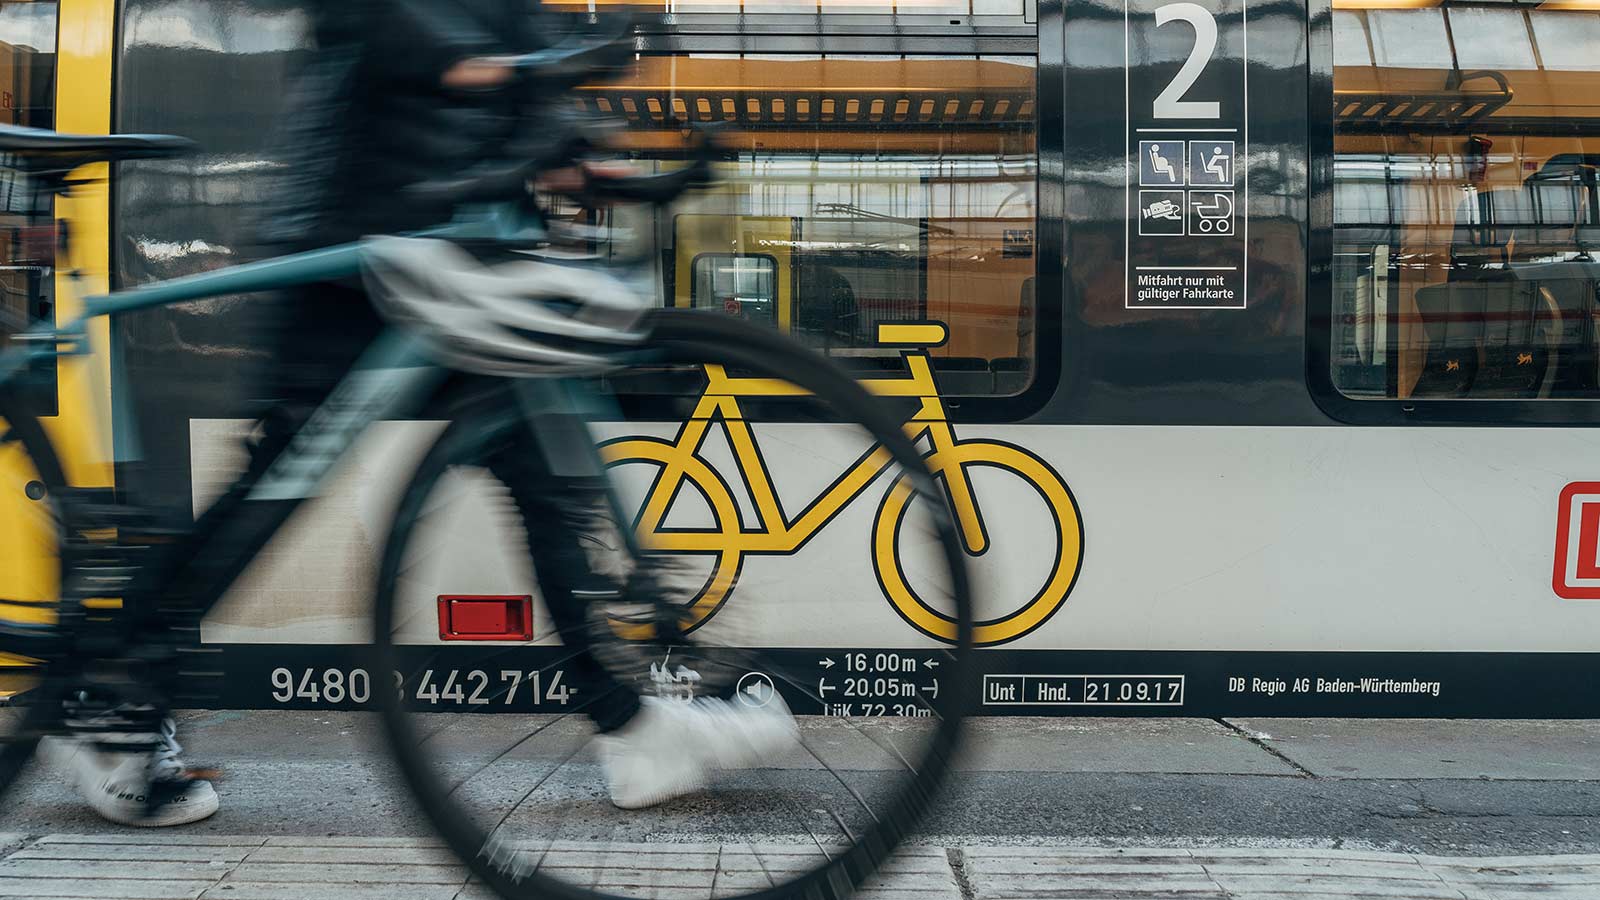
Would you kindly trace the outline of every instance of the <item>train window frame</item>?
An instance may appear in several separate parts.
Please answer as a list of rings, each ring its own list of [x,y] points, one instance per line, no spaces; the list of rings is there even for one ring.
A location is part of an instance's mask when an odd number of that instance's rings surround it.
[[[1357,398],[1344,393],[1335,382],[1333,368],[1336,311],[1334,174],[1336,125],[1334,115],[1334,12],[1331,0],[1310,0],[1308,14],[1307,148],[1309,161],[1307,242],[1308,263],[1306,293],[1306,379],[1311,398],[1326,415],[1345,424],[1369,426],[1556,427],[1600,425],[1600,399],[1483,398]]]
[[[702,306],[698,304],[696,295],[699,284],[696,274],[702,261],[741,260],[757,260],[766,264],[772,284],[771,308],[772,320],[776,322],[782,310],[781,294],[778,283],[779,264],[775,256],[765,253],[749,253],[718,251],[697,253],[689,260],[688,272],[690,281],[687,307],[675,307],[691,309],[715,309],[715,306]],[[676,297],[664,299],[675,301]]]
[[[886,55],[880,48],[884,38],[894,38],[893,55],[909,57],[990,56],[1025,56],[1033,59],[1035,109],[1034,348],[1032,379],[1022,391],[1009,395],[954,395],[943,397],[949,419],[955,424],[1018,423],[1043,412],[1060,390],[1063,374],[1065,298],[1065,181],[1060,176],[1065,145],[1063,6],[1061,0],[1041,0],[1036,21],[1028,23],[1025,39],[1015,26],[994,29],[964,28],[951,33],[908,29],[893,21],[856,21],[843,28],[840,53],[852,52],[854,45],[873,55]],[[643,27],[635,47],[646,55],[686,53],[702,54],[815,53],[815,41],[762,23],[731,23],[724,29],[685,28],[666,22]],[[619,399],[628,418],[670,414],[682,401],[676,394],[639,394]],[[672,297],[662,299],[671,307]]]
[[[38,358],[28,364],[27,372],[16,384],[19,410],[41,418],[55,418],[61,414],[59,362],[50,358]],[[36,284],[26,302],[29,319],[24,325],[30,328],[47,322],[54,325],[59,323],[57,279],[61,250],[56,246],[49,266],[5,264],[6,272],[22,272],[24,281]],[[33,176],[9,159],[0,159],[0,168],[6,169],[3,178],[6,206],[18,192],[29,196],[28,202],[36,204],[43,197],[43,208],[30,211],[38,220],[24,226],[46,236],[47,243],[60,243],[58,238],[50,239],[59,229],[54,195],[44,190]],[[48,128],[55,129],[58,116],[58,80],[60,76],[61,0],[48,0],[44,3],[30,4],[30,12],[49,7],[54,19],[47,27],[51,40],[49,50],[52,60],[47,90],[50,100]],[[14,246],[22,243],[14,233],[9,236]],[[31,98],[12,97],[25,103]],[[42,123],[28,122],[34,127],[42,127]]]

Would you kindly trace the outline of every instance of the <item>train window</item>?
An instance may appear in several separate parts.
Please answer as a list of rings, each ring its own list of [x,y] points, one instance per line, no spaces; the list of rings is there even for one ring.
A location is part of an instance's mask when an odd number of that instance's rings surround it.
[[[11,336],[34,323],[53,316],[55,231],[51,194],[37,190],[23,173],[6,165],[8,161],[0,155],[0,351],[10,343]],[[47,128],[54,124],[54,87],[57,4],[50,2],[23,2],[0,0],[0,123]],[[41,365],[34,379],[26,384],[28,405],[37,414],[55,413],[54,365]]]
[[[1334,16],[1334,298],[1331,363],[1334,384],[1347,396],[1361,398],[1600,399],[1600,231],[1600,55],[1600,11],[1564,4],[1459,3],[1415,9],[1364,9],[1367,0],[1349,0]],[[1386,0],[1370,0],[1371,7],[1394,6]]]
[[[618,209],[616,225],[650,235],[667,304],[716,308],[771,324],[855,365],[880,367],[897,361],[901,350],[877,345],[879,323],[936,320],[948,325],[949,341],[927,350],[934,359],[960,360],[960,375],[943,379],[946,393],[972,396],[1020,394],[1030,384],[1035,361],[1033,285],[1036,229],[1035,74],[1033,57],[831,55],[693,53],[645,58],[631,79],[583,89],[580,104],[626,121],[623,139],[638,156],[663,169],[681,164],[684,123],[721,123],[726,154],[716,184],[661,215]]]
[[[778,299],[776,288],[776,260],[770,256],[750,256],[708,253],[697,256],[691,263],[691,305],[697,308],[720,309],[731,315],[770,325],[777,324]]]
[[[702,13],[715,14],[739,14],[751,16],[784,14],[827,15],[963,16],[970,15],[1023,17],[1030,8],[1023,0],[654,0],[648,3],[622,2],[618,0],[545,0],[543,6],[557,10],[586,12],[598,7],[622,5],[644,12],[655,12],[680,16]]]

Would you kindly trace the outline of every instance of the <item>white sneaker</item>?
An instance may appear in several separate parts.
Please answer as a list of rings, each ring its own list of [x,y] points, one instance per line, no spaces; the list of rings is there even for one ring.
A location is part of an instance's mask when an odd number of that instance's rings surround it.
[[[766,706],[754,708],[735,701],[703,698],[688,702],[643,696],[640,711],[622,729],[598,736],[596,742],[613,805],[629,810],[655,805],[704,787],[709,769],[755,766],[796,743],[799,733],[792,715],[781,698],[774,695]]]
[[[215,814],[220,804],[211,782],[188,777],[171,719],[163,721],[154,751],[120,751],[113,748],[116,743],[129,741],[134,735],[100,734],[91,737],[53,738],[42,748],[48,761],[65,773],[92,809],[107,820],[124,825],[143,827],[166,827],[194,823]],[[157,799],[153,807],[150,801],[153,791]],[[152,736],[141,736],[147,743]]]

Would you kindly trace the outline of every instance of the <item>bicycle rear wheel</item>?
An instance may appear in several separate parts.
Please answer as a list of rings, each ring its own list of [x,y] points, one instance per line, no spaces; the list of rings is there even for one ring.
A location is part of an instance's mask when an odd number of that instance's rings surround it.
[[[0,398],[0,800],[30,760],[45,725],[59,721],[58,704],[46,671],[60,639],[59,602],[64,571],[64,530],[58,503],[65,485],[62,468],[38,421]]]
[[[823,358],[769,331],[720,316],[666,312],[656,318],[651,364],[607,377],[625,402],[632,386],[689,388],[671,414],[593,424],[597,437],[655,450],[610,458],[612,482],[644,550],[624,563],[663,572],[661,596],[691,632],[688,641],[668,641],[647,624],[660,610],[593,608],[583,637],[618,689],[669,700],[711,694],[756,707],[784,700],[800,715],[800,747],[755,767],[721,772],[706,790],[645,812],[613,808],[580,715],[601,701],[572,680],[578,643],[535,611],[529,637],[460,645],[439,640],[450,596],[510,598],[561,589],[524,561],[538,557],[542,523],[525,521],[490,460],[531,452],[516,403],[490,398],[468,406],[426,454],[402,500],[381,564],[375,610],[374,673],[396,673],[381,698],[390,746],[422,809],[476,874],[508,898],[844,896],[874,872],[923,815],[949,773],[967,702],[973,607],[949,505],[891,407]],[[878,591],[867,535],[884,489],[928,496],[901,525],[903,561],[920,593],[957,624],[955,642],[935,643],[904,625]],[[739,405],[705,392],[708,366],[725,368],[745,394]],[[622,541],[591,537],[597,571],[616,562]],[[819,500],[802,512],[786,512],[776,498],[792,493]],[[779,490],[769,497],[758,483],[768,475]],[[863,632],[886,646],[862,649]]]

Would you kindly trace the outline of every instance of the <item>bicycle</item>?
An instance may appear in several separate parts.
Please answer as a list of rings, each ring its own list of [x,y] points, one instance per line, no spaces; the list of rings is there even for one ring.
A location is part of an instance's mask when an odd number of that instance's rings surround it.
[[[639,542],[654,549],[715,557],[712,571],[690,602],[685,628],[691,630],[711,620],[735,590],[746,555],[791,555],[802,548],[875,481],[889,460],[872,446],[795,516],[785,514],[765,456],[740,404],[741,399],[785,397],[793,386],[729,373],[725,367],[707,366],[705,389],[673,438],[619,437],[601,444],[602,459],[611,467],[642,463],[660,468],[633,526]],[[927,440],[926,464],[944,486],[964,551],[977,558],[989,550],[990,540],[968,470],[987,466],[1019,477],[1044,503],[1056,533],[1054,560],[1038,590],[1018,608],[975,624],[974,644],[988,647],[1019,638],[1048,620],[1065,601],[1081,568],[1083,549],[1081,513],[1067,484],[1045,461],[1020,446],[1000,441],[957,439],[936,385],[927,347],[945,343],[948,329],[936,322],[882,323],[877,328],[878,344],[899,348],[906,375],[860,380],[869,393],[916,402],[903,431],[912,442]],[[900,556],[900,536],[910,497],[897,483],[884,491],[871,532],[871,552],[878,585],[896,612],[918,632],[946,643],[957,640],[957,623],[919,596]],[[717,422],[725,429],[738,478],[757,509],[758,527],[744,527],[732,489],[700,450]],[[707,501],[713,521],[709,527],[664,527],[686,480]]]
[[[60,326],[45,322],[13,338],[19,346],[0,353],[0,509],[15,516],[0,555],[51,560],[52,570],[0,599],[0,798],[17,781],[42,739],[71,737],[62,702],[86,683],[117,701],[166,709],[184,697],[173,687],[206,668],[197,623],[299,506],[318,492],[368,425],[386,419],[442,418],[446,423],[404,488],[378,572],[372,648],[349,663],[360,671],[396,672],[394,690],[359,687],[380,706],[388,748],[420,807],[452,850],[487,884],[506,898],[588,898],[609,895],[585,850],[561,838],[577,819],[610,835],[639,827],[603,802],[579,816],[574,797],[593,798],[593,766],[581,757],[588,734],[559,725],[589,701],[554,689],[572,632],[547,631],[480,645],[478,660],[500,662],[502,686],[465,691],[454,675],[429,695],[424,687],[455,648],[419,639],[403,593],[438,506],[461,500],[463,478],[481,487],[497,475],[490,459],[535,453],[605,474],[589,425],[622,415],[604,388],[636,374],[737,369],[789,389],[776,420],[820,423],[870,439],[906,502],[923,496],[916,528],[930,537],[918,573],[939,591],[955,639],[940,649],[945,679],[971,683],[972,601],[955,528],[925,462],[894,419],[845,372],[774,333],[716,315],[656,312],[644,346],[617,354],[608,371],[553,379],[497,379],[454,375],[431,357],[421,338],[397,328],[386,331],[288,443],[254,475],[247,473],[204,514],[207,528],[146,540],[147,518],[108,489],[75,486],[39,419],[20,402],[22,383],[41,365],[89,369],[99,340],[90,322],[180,302],[359,276],[365,250],[353,243],[85,298],[83,317]],[[748,840],[750,852],[719,854],[711,877],[727,897],[843,896],[873,872],[925,812],[950,770],[970,692],[951,689],[914,699],[923,721],[815,722],[807,727],[828,734],[845,728],[862,739],[851,753],[880,752],[887,765],[831,758],[836,740],[801,747],[812,759],[726,773],[719,794],[731,816],[791,808],[806,838],[779,855]],[[669,660],[694,661],[708,676],[685,676],[675,691],[729,692],[715,671],[768,668],[762,649],[715,642],[705,628],[689,639],[680,601],[665,590],[644,605],[632,596],[633,629],[611,628],[599,606],[590,644],[624,689],[650,693]],[[183,139],[145,135],[83,136],[0,127],[0,148],[57,197],[99,188],[85,165],[176,156],[190,149]],[[435,188],[458,200],[458,218],[428,236],[509,250],[535,250],[553,239],[549,221],[525,189],[533,171],[527,165]],[[690,166],[663,174],[616,180],[595,198],[664,205],[707,176],[711,148],[703,144]],[[517,62],[524,72],[601,70],[617,47],[609,43],[543,50]],[[606,563],[670,572],[672,551],[637,546],[621,527]],[[537,529],[513,509],[510,529],[518,558],[538,558]],[[469,727],[457,714],[492,703],[509,714],[475,719],[471,741],[452,738]],[[769,689],[803,702],[816,696],[791,677]],[[798,782],[821,767],[841,786],[820,790]],[[60,249],[71,266],[78,257],[69,222]],[[340,678],[340,697],[359,704],[357,681]],[[629,519],[613,491],[608,501],[614,523]],[[536,752],[536,736],[560,741],[557,753]],[[134,442],[118,441],[118,463]],[[69,283],[87,280],[75,265]]]

